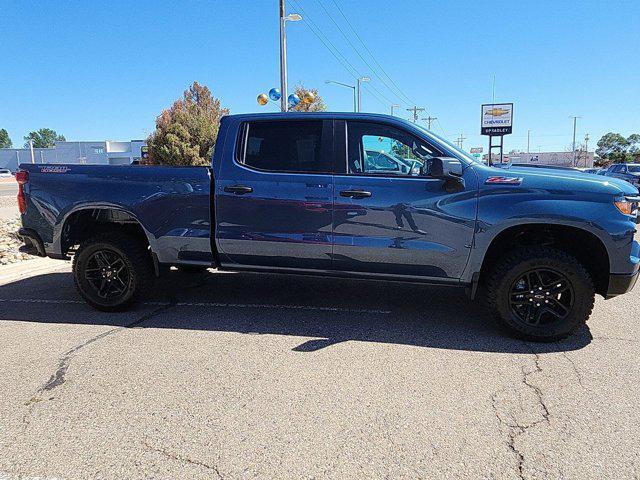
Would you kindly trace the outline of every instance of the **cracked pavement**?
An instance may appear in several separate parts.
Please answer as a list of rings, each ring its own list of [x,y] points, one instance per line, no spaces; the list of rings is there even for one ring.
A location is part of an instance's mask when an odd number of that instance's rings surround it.
[[[640,291],[608,301],[598,298],[589,326],[563,342],[541,345],[508,338],[490,322],[478,304],[467,301],[462,290],[395,284],[303,277],[218,273],[191,276],[173,271],[144,303],[127,312],[108,314],[92,310],[77,298],[67,264],[52,261],[50,271],[41,266],[24,275],[0,278],[0,478],[99,479],[392,478],[462,478],[527,479],[640,478],[639,319]]]

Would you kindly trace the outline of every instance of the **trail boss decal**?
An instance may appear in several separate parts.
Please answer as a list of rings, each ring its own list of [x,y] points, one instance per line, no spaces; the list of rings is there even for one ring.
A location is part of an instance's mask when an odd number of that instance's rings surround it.
[[[40,173],[65,173],[69,170],[69,166],[60,165],[62,166],[44,166],[40,168]]]
[[[493,184],[514,185],[521,185],[523,178],[521,177],[516,177],[496,176],[488,177],[484,184]]]

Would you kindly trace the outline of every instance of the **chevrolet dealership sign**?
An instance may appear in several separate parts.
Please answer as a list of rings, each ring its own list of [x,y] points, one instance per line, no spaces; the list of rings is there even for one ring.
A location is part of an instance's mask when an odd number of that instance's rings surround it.
[[[500,136],[512,133],[513,107],[513,103],[504,103],[502,104],[486,104],[482,105],[481,130],[481,135]]]

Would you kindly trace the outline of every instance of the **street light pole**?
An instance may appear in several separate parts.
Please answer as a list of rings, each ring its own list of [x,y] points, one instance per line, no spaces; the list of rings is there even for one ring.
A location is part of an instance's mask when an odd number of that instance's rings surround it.
[[[280,44],[280,66],[281,100],[281,111],[286,112],[288,108],[287,91],[287,78],[286,55],[286,45],[285,22],[285,7],[284,0],[279,0],[279,6]]]
[[[359,77],[357,80],[357,112],[361,112],[361,82],[369,82],[371,78],[367,77]]]
[[[303,19],[299,14],[292,14],[285,16],[285,7],[284,0],[279,0],[279,10],[280,32],[280,67],[281,99],[281,111],[284,112],[288,111],[287,73],[286,44],[286,34],[285,29],[286,21],[298,21]]]
[[[336,81],[330,80],[326,80],[325,83],[328,84],[335,84],[343,86],[349,88],[353,90],[353,104],[354,112],[357,112],[357,103],[356,90],[356,86],[351,85]]]
[[[391,107],[391,111],[390,113],[392,117],[394,114],[394,108],[398,108],[401,106],[397,104],[392,104]]]

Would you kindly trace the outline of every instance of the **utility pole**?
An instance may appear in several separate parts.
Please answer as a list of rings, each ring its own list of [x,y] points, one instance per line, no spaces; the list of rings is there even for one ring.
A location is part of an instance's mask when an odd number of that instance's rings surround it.
[[[429,117],[423,118],[422,119],[422,120],[427,121],[428,126],[428,130],[431,130],[431,126],[433,121],[437,120],[437,117],[427,116]]]
[[[425,111],[425,108],[414,106],[414,107],[405,109],[408,110],[406,111],[412,112],[413,118],[413,122],[416,123],[417,123],[418,117],[418,112],[422,112]]]
[[[527,133],[527,154],[531,153],[530,152],[530,136],[531,130],[528,130]]]
[[[584,142],[585,140],[584,157],[585,167],[587,167],[588,151],[589,134],[587,132],[585,135]]]
[[[459,137],[455,140],[456,145],[461,149],[463,148],[463,143],[466,138],[467,137],[464,137],[462,133],[461,133]]]
[[[585,151],[588,152],[589,133],[586,133],[585,136]]]
[[[33,139],[29,139],[29,146],[30,150],[31,162],[33,165],[35,162],[34,150],[33,143]]]
[[[572,161],[572,165],[576,167],[576,133],[577,119],[582,117],[576,116],[572,116],[573,120],[573,132],[572,151],[573,157]]]
[[[495,104],[495,90],[496,80],[496,76],[495,72],[493,76],[492,93],[492,103]]]

